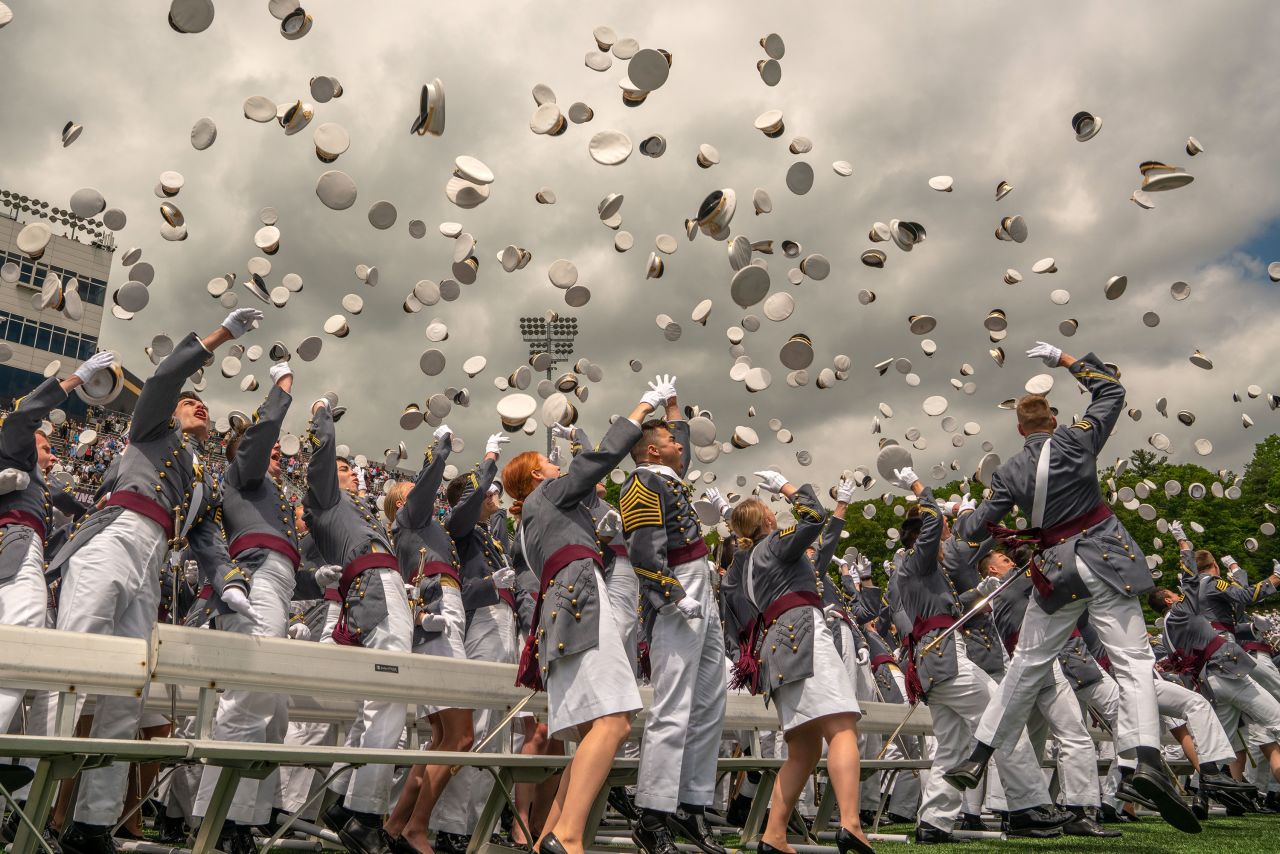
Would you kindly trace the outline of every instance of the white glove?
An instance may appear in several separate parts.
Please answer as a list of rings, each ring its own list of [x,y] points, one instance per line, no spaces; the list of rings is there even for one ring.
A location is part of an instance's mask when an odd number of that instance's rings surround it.
[[[292,369],[287,361],[283,361],[272,366],[269,370],[270,377],[273,383],[278,383],[282,377],[292,376]]]
[[[424,613],[418,618],[418,624],[424,631],[429,633],[442,632],[448,625],[447,621],[443,615]]]
[[[304,622],[298,621],[290,624],[287,631],[288,637],[292,639],[305,641],[311,639],[311,632],[308,626]]]
[[[1177,542],[1188,541],[1183,525],[1178,519],[1169,524],[1169,530]]]
[[[864,556],[860,558],[858,569],[859,576],[862,581],[870,580],[872,576],[872,565],[870,560]]]
[[[841,478],[836,487],[836,502],[847,504],[851,502],[855,488],[855,482],[851,479]]]
[[[356,469],[358,490],[363,492],[367,491],[366,468],[360,467]]]
[[[25,490],[30,485],[30,476],[28,472],[13,468],[0,470],[0,494],[6,494],[12,492]]]
[[[447,424],[442,424],[433,431],[433,439],[438,442],[442,440],[446,437],[452,437],[452,431]]]
[[[82,383],[87,383],[97,372],[108,368],[113,364],[114,358],[113,354],[109,352],[100,352],[94,354],[74,371],[74,376],[80,379]]]
[[[664,403],[672,399],[677,397],[677,392],[675,382],[677,378],[673,375],[657,375],[654,382],[649,384],[650,388],[660,394]]]
[[[572,441],[576,428],[572,426],[566,426],[556,422],[551,427],[551,431],[554,438]]]
[[[865,665],[869,663],[870,657],[869,650],[866,646],[861,646],[856,650],[855,658],[858,664]]]
[[[824,606],[823,610],[824,616],[827,623],[834,623],[838,618],[838,610],[835,604]]]
[[[497,494],[501,491],[499,485],[495,482],[490,485],[487,491],[487,494]]]
[[[958,511],[961,502],[943,501],[939,501],[938,504],[939,508],[945,516],[955,516]]]
[[[233,338],[238,338],[254,327],[264,317],[263,312],[253,308],[238,308],[231,311],[220,325],[229,331]]]
[[[705,499],[712,504],[716,511],[717,515],[723,518],[730,509],[730,504],[715,487],[709,487],[704,493]]]
[[[676,603],[676,607],[685,618],[690,620],[703,618],[703,608],[700,602],[690,597],[686,596]]]
[[[1272,576],[1280,576],[1280,559],[1273,559],[1273,569]]]
[[[198,582],[199,571],[198,570],[198,563],[194,560],[189,560],[184,563],[183,572],[184,581],[188,584],[194,587]]]
[[[603,543],[610,543],[617,537],[621,530],[622,525],[620,516],[616,510],[610,508],[601,518],[596,527],[597,536]]]
[[[890,560],[886,560],[882,562],[882,567],[887,575],[891,575],[894,570],[894,563]]]
[[[553,443],[548,458],[549,462],[558,465],[561,458],[561,446],[557,443]]]
[[[1238,562],[1230,555],[1223,555],[1221,559],[1221,563],[1230,570],[1232,570],[1238,566]],[[1,476],[4,473],[0,473]]]
[[[788,479],[780,473],[772,470],[762,470],[754,473],[756,477],[761,479],[760,489],[773,494],[779,494],[788,483]]]
[[[911,490],[914,484],[920,480],[914,471],[909,465],[902,468],[894,470],[894,477],[893,481],[895,485],[907,490]]]
[[[485,449],[486,454],[491,453],[496,455],[500,455],[503,445],[510,442],[510,438],[501,433],[490,435],[487,441]]]
[[[492,579],[495,587],[500,590],[511,590],[514,588],[516,573],[514,569],[508,568],[504,568],[493,572]]]
[[[1037,342],[1036,345],[1025,353],[1028,358],[1040,358],[1049,368],[1058,367],[1062,354],[1061,349],[1045,342]]]
[[[841,575],[845,575],[850,573],[849,562],[840,557],[836,557],[832,559],[836,564]]]
[[[314,574],[314,579],[317,585],[322,588],[327,588],[337,583],[341,577],[343,569],[340,565],[324,565],[315,569]]]
[[[980,580],[976,587],[979,593],[984,597],[989,595],[1000,586],[1001,579],[994,576],[986,576]]]
[[[253,607],[246,593],[238,587],[229,587],[222,593],[221,598],[224,604],[234,612],[256,623],[261,623],[261,616]]]
[[[970,493],[966,492],[963,496],[956,511],[957,515],[969,511],[975,510],[977,506],[976,502],[971,497]]]
[[[657,391],[650,383],[651,389],[644,393],[641,398],[641,402],[648,405],[651,409],[656,410],[665,405],[665,399],[659,391]]]

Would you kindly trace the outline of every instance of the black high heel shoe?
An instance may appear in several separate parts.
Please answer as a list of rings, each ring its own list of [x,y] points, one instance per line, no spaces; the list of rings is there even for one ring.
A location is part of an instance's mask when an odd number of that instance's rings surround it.
[[[762,841],[760,841],[757,846],[757,854],[784,854],[786,853]]]
[[[567,854],[566,850],[553,832],[548,832],[537,847],[537,854]]]
[[[875,854],[874,849],[868,844],[864,842],[846,828],[841,827],[836,836],[836,844],[840,854],[850,854],[850,852],[856,852],[856,854]]]

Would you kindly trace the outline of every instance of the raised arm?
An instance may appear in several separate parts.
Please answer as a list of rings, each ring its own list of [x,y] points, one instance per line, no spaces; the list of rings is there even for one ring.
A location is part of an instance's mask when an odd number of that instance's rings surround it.
[[[435,503],[442,481],[447,460],[452,451],[451,438],[452,434],[446,425],[441,425],[435,432],[436,443],[425,452],[423,466],[403,505],[396,513],[397,520],[403,528],[424,528],[430,521],[434,513]]]
[[[1016,502],[1004,484],[999,470],[992,474],[990,486],[993,494],[974,509],[961,508],[952,526],[954,536],[965,540],[980,541],[989,539],[988,524],[997,524],[1003,519]]]
[[[327,509],[337,505],[341,497],[337,473],[336,440],[332,415],[328,401],[322,398],[313,405],[311,428],[308,438],[312,446],[307,472],[307,490],[305,505],[319,509]]]
[[[780,493],[792,503],[793,512],[797,520],[796,525],[788,530],[778,532],[778,536],[766,539],[771,549],[782,562],[791,563],[799,561],[809,546],[813,544],[823,529],[827,516],[811,484],[805,484],[797,489],[787,482]]]
[[[944,526],[942,513],[930,489],[916,481],[921,524],[921,529],[909,554],[900,571],[916,575],[926,575],[939,571],[940,564],[937,557]]]
[[[449,534],[456,542],[472,532],[477,524],[486,498],[497,471],[497,454],[491,456],[487,455],[475,472],[468,473],[465,477],[470,481],[467,492],[452,509],[446,525]]]
[[[280,375],[264,402],[256,411],[253,422],[247,429],[236,452],[235,458],[229,464],[229,474],[234,475],[235,483],[245,489],[252,489],[261,484],[267,475],[273,450],[279,439],[283,424],[292,400],[289,390],[292,384],[292,373],[285,373]],[[271,370],[274,374],[279,366],[274,366]]]
[[[625,457],[640,436],[639,420],[653,408],[643,405],[633,412],[631,417],[616,419],[597,448],[583,451],[573,459],[560,477],[541,486],[546,496],[555,506],[566,510],[575,507],[594,493],[595,485]]]
[[[0,468],[16,468],[31,473],[37,466],[37,453],[35,441],[35,431],[53,408],[66,399],[67,393],[56,378],[48,378],[16,403],[13,411],[3,419],[3,423],[0,427]]]

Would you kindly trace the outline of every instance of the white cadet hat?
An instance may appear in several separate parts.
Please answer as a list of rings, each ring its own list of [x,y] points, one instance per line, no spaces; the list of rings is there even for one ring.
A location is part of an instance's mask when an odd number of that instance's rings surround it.
[[[350,135],[343,126],[335,122],[326,122],[319,125],[313,133],[316,156],[322,162],[331,163],[348,150],[350,145]]]
[[[445,92],[440,78],[435,78],[430,83],[423,85],[420,95],[419,114],[412,124],[410,130],[411,134],[441,136],[445,129]]]
[[[715,146],[705,143],[699,145],[696,157],[697,164],[702,168],[706,169],[720,162],[720,155],[718,150]]]
[[[514,393],[501,398],[496,405],[496,409],[504,429],[511,431],[522,429],[526,421],[533,417],[538,408],[535,398],[521,393]]]
[[[325,206],[333,210],[344,210],[350,208],[356,199],[357,191],[354,181],[345,173],[339,170],[329,170],[319,176],[316,186],[316,193],[318,197]]]
[[[1090,140],[1100,131],[1102,124],[1102,119],[1086,111],[1080,111],[1075,114],[1071,121],[1071,125],[1078,141],[1083,142]]]
[[[1139,167],[1140,172],[1144,176],[1142,190],[1148,193],[1173,189],[1181,187],[1192,182],[1194,177],[1181,168],[1167,165],[1158,161],[1144,161]]]
[[[16,243],[18,250],[32,260],[37,260],[42,257],[52,237],[52,232],[49,224],[39,221],[26,223],[17,236]]]
[[[168,23],[174,31],[185,34],[193,34],[202,32],[210,26],[216,13],[211,0],[172,0],[168,16]]]
[[[124,386],[123,370],[118,363],[120,358],[116,358],[108,368],[95,372],[88,380],[76,388],[77,395],[89,405],[104,406],[110,403],[120,394]]]
[[[786,185],[791,192],[798,195],[804,195],[813,187],[814,175],[812,166],[804,161],[797,161],[788,168],[786,175]]]
[[[646,48],[637,51],[629,60],[627,72],[627,76],[637,88],[650,92],[657,90],[668,80],[671,64],[670,55],[656,49]]]

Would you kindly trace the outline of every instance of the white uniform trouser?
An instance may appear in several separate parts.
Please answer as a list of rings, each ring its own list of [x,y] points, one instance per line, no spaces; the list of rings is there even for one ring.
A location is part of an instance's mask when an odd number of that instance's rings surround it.
[[[1274,697],[1280,700],[1280,673],[1270,655],[1259,651],[1255,651],[1250,653],[1257,666],[1250,675],[1260,686]]]
[[[157,620],[159,599],[159,569],[168,548],[163,530],[157,523],[131,510],[124,510],[71,556],[63,571],[57,626],[61,630],[149,640]],[[75,821],[98,826],[115,824],[122,812],[129,763],[118,762],[82,773],[74,815]],[[94,738],[134,739],[142,713],[142,697],[98,696],[90,736]]]
[[[1107,650],[1122,698],[1114,734],[1117,751],[1123,756],[1132,756],[1137,746],[1160,747],[1160,729],[1154,685],[1151,676],[1154,660],[1141,607],[1135,598],[1120,594],[1096,576],[1078,556],[1075,569],[1091,594],[1089,599],[1072,601],[1052,614],[1045,613],[1033,596],[1019,632],[1019,640],[996,699],[988,707],[975,733],[980,742],[999,749],[1021,735],[1037,694],[1057,656],[1074,629],[1079,617],[1087,608],[1091,622]]]
[[[410,651],[413,625],[403,581],[398,571],[391,568],[379,568],[365,571],[376,573],[376,583],[382,583],[388,614],[374,629],[365,632],[362,639],[364,648],[406,653]],[[349,746],[374,749],[393,749],[398,744],[406,722],[406,703],[362,700],[357,709],[357,713],[347,742]],[[346,793],[345,805],[349,809],[362,813],[383,814],[387,811],[394,767],[390,765],[367,765],[353,771],[340,774],[330,785],[330,789],[340,794]]]
[[[174,768],[167,778],[164,800],[166,817],[179,818],[191,824],[195,816],[194,804],[200,783],[201,771],[200,766],[183,764]],[[173,732],[173,738],[193,739],[197,736],[195,716],[191,716],[177,720]]]
[[[322,779],[314,769],[297,766],[285,766],[280,768],[280,807],[289,813],[297,813],[318,788]],[[284,741],[285,745],[334,745],[336,741],[336,732],[333,724],[317,722],[290,722]],[[318,798],[301,817],[307,820],[314,820],[318,814],[319,806]]]
[[[644,734],[639,765],[636,806],[673,813],[679,804],[710,806],[714,796],[718,751],[727,693],[723,638],[718,608],[709,579],[711,568],[703,558],[671,568],[686,594],[701,603],[704,617],[692,620],[685,618],[672,602],[655,615],[649,652],[653,697]]]
[[[464,766],[444,790],[432,812],[431,829],[455,834],[470,835],[479,822],[480,814],[492,788],[493,776],[483,769]],[[516,629],[514,612],[504,601],[474,610],[465,634],[466,659],[506,663],[516,663],[515,644]],[[476,709],[473,713],[473,728],[475,744],[479,744],[504,715],[499,709]],[[496,753],[504,749],[504,736],[496,735],[481,752]]]
[[[12,578],[0,585],[0,625],[33,628],[44,628],[45,624],[48,596],[44,575],[42,539],[37,535],[30,538],[27,551],[16,573]],[[22,703],[27,689],[20,688],[0,688],[0,733],[6,732]]]
[[[1246,718],[1250,731],[1256,727],[1260,732],[1261,744],[1280,741],[1280,702],[1249,676],[1227,677],[1209,671],[1207,680],[1214,696],[1213,707],[1223,728],[1229,733],[1234,732],[1241,724],[1242,716]]]
[[[262,620],[258,623],[233,611],[215,620],[217,629],[252,636],[286,638],[290,602],[295,586],[294,568],[289,559],[275,552],[268,552],[263,564],[253,572],[249,595],[250,603]],[[212,732],[213,740],[282,744],[288,728],[288,703],[286,695],[227,689],[220,697]],[[239,824],[264,825],[269,821],[279,781],[278,769],[261,780],[241,779],[226,818]],[[194,810],[197,817],[205,815],[217,781],[222,769],[214,764],[204,768]]]
[[[920,821],[950,832],[962,805],[961,792],[942,778],[943,772],[961,761],[968,753],[973,735],[972,724],[994,700],[996,686],[992,678],[962,654],[956,656],[958,672],[956,676],[932,686],[927,694],[937,746],[932,766],[923,783]],[[1024,731],[1008,748],[997,748],[995,758],[1000,770],[1009,809],[1014,811],[1048,803],[1048,793],[1034,753]]]
[[[628,558],[628,556],[615,554],[614,564],[609,578],[606,583],[606,587],[614,618],[626,655],[634,667],[638,653],[638,628],[639,580]]]
[[[1059,778],[1059,801],[1066,806],[1100,806],[1097,766],[1097,751],[1085,725],[1077,697],[1059,666],[1056,662],[1053,668],[1053,682],[1042,689],[1036,700],[1036,714],[1033,714],[1029,735],[1032,744],[1041,746],[1041,752],[1048,744],[1047,737],[1051,736],[1058,745],[1056,758]]]

